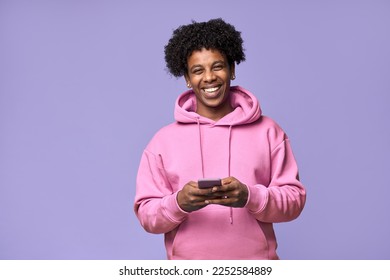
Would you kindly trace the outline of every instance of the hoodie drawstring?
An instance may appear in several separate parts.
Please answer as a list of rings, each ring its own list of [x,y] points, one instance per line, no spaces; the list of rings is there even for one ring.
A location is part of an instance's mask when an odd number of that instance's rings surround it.
[[[202,177],[203,178],[205,177],[204,168],[203,154],[202,143],[201,131],[200,122],[199,118],[196,118],[197,122],[198,129],[199,145],[199,149],[201,161],[201,165]]]
[[[203,151],[202,144],[201,129],[200,122],[199,118],[196,118],[197,122],[198,129],[199,145],[199,149],[201,164],[202,178],[206,177],[205,176],[204,169],[204,164]],[[228,177],[232,176],[231,175],[231,141],[232,129],[232,125],[230,125],[228,131]],[[233,207],[230,207],[230,223],[233,224]]]
[[[231,176],[230,172],[231,168],[231,139],[232,125],[230,125],[229,128],[228,146],[228,174],[229,178]],[[233,224],[233,207],[230,207],[230,223]]]
[[[229,126],[229,134],[228,169],[228,175],[231,176],[231,163],[232,161],[231,156],[232,126],[236,126],[253,123],[261,118],[262,112],[258,100],[252,93],[239,86],[230,86],[230,98],[231,104],[234,109],[229,116],[217,124],[217,125],[226,127]],[[200,153],[202,173],[203,179],[205,174],[205,168],[203,160],[206,154],[203,154],[201,131],[201,124],[215,125],[215,123],[204,117],[203,117],[196,113],[197,98],[193,90],[187,90],[177,98],[175,105],[175,110],[174,112],[175,120],[180,123],[193,124],[197,123],[198,127]],[[230,210],[230,221],[233,225],[233,207]]]

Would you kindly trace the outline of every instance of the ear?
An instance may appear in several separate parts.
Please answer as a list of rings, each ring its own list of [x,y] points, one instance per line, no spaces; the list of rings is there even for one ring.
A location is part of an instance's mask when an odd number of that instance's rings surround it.
[[[188,74],[184,74],[185,82],[186,80],[186,85],[188,88],[192,88],[192,86],[190,82],[190,80]]]
[[[230,79],[233,80],[236,78],[235,73],[235,63],[233,62],[230,66]]]

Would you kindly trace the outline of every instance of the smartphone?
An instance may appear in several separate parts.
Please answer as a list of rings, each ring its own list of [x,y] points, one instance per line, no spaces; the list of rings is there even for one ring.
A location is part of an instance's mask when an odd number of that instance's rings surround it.
[[[198,187],[202,189],[206,188],[210,188],[216,186],[222,186],[221,179],[217,178],[203,178],[198,180]]]

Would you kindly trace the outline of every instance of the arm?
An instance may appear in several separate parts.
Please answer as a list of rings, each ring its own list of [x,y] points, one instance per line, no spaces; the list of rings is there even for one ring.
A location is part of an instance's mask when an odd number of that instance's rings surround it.
[[[147,231],[153,233],[165,233],[170,231],[177,227],[188,215],[188,213],[182,210],[178,205],[176,197],[178,193],[173,191],[167,178],[163,167],[162,160],[160,155],[156,155],[147,150],[145,150],[142,156],[138,172],[137,179],[136,194],[134,206],[134,210],[141,224],[145,229]]]
[[[266,186],[259,184],[247,187],[249,191],[248,200],[246,206],[251,213],[260,221],[269,223],[290,221],[298,217],[303,209],[306,198],[306,192],[299,180],[298,170],[295,159],[292,152],[289,141],[286,137],[271,153],[271,179],[270,184]]]

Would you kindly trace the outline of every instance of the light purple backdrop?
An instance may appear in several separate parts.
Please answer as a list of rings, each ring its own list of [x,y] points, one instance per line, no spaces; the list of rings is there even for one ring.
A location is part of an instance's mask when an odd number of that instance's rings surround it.
[[[276,225],[280,256],[284,259],[390,259],[390,185],[389,181],[390,135],[390,2],[385,0],[349,1],[226,1],[102,1],[40,1],[0,0],[0,259],[165,259],[162,235],[150,235],[141,228],[132,210],[136,174],[141,153],[150,138],[160,127],[173,121],[173,105],[177,95],[186,89],[183,80],[170,77],[165,71],[163,49],[174,28],[194,20],[201,21],[221,16],[242,31],[248,60],[238,66],[236,83],[254,92],[260,100],[265,114],[275,119],[289,135],[300,167],[301,177],[308,190],[307,205],[300,218],[293,222]]]

